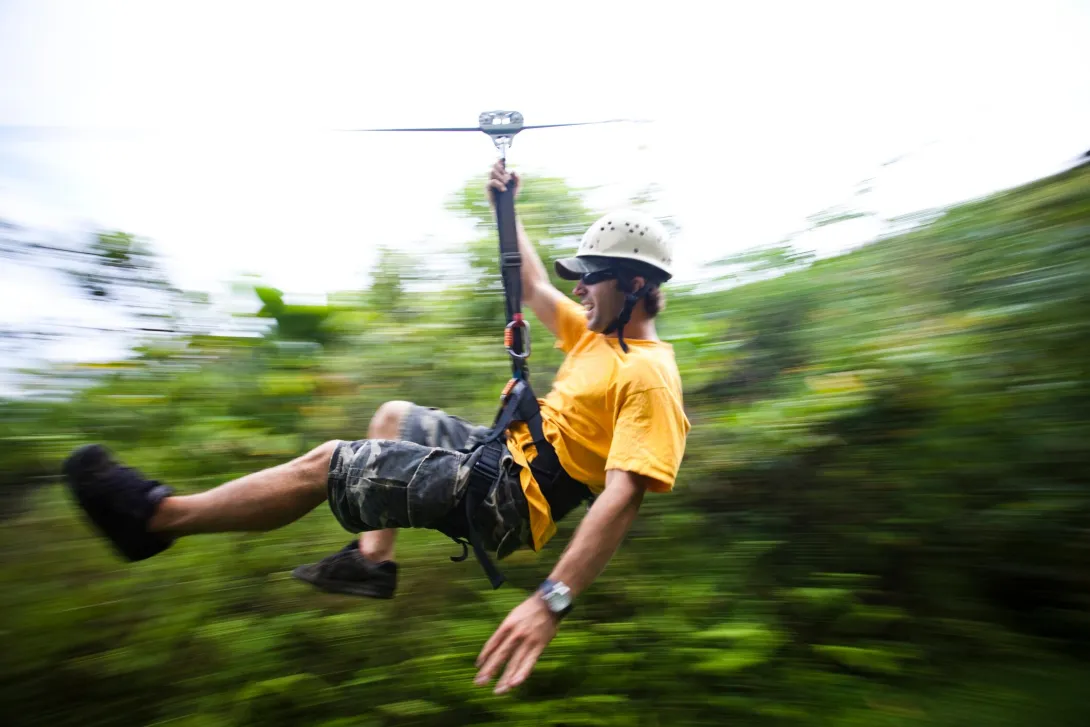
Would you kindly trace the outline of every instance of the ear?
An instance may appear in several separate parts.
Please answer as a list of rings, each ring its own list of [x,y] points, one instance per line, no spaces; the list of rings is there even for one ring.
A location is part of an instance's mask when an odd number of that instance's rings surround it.
[[[634,276],[631,280],[631,289],[632,293],[636,293],[643,289],[647,284],[646,279],[642,276]]]

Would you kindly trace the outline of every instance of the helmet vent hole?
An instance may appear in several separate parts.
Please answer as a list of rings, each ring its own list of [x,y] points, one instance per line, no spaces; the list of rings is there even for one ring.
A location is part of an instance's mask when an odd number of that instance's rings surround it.
[[[633,252],[635,253],[639,253],[639,249],[638,248],[634,248]]]
[[[645,234],[644,231],[641,231],[640,234],[642,236]]]

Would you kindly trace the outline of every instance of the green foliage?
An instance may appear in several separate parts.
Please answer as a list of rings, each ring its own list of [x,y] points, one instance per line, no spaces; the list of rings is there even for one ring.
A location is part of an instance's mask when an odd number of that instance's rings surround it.
[[[564,522],[553,547],[504,561],[512,585],[492,593],[474,563],[451,564],[452,544],[434,533],[409,531],[398,542],[403,577],[394,602],[374,602],[322,594],[290,579],[290,568],[339,548],[348,540],[324,508],[274,533],[196,537],[145,563],[122,565],[79,517],[54,475],[66,452],[87,440],[104,441],[134,464],[187,494],[288,459],[327,439],[362,437],[373,410],[388,399],[409,399],[487,423],[507,375],[498,324],[502,314],[489,212],[474,179],[450,205],[477,222],[481,240],[465,252],[474,280],[437,291],[415,291],[412,260],[388,251],[367,290],[337,293],[323,306],[291,305],[272,287],[253,288],[264,308],[235,325],[262,335],[209,334],[172,326],[124,362],[38,372],[66,395],[0,402],[1,592],[0,702],[8,725],[206,724],[323,725],[674,725],[705,724],[861,726],[1084,724],[1090,633],[1090,375],[1090,165],[1048,179],[933,215],[928,222],[844,256],[815,263],[782,247],[735,258],[746,284],[712,292],[672,286],[660,329],[679,356],[693,430],[676,492],[649,497],[628,541],[564,625],[528,682],[507,698],[473,686],[475,656],[502,618],[547,571],[576,523]],[[561,253],[594,215],[562,180],[528,179],[519,209],[547,261]],[[537,333],[534,377],[543,390],[562,358]],[[105,246],[101,266],[132,259],[132,248]]]
[[[282,290],[259,285],[254,287],[254,292],[263,304],[256,315],[260,318],[270,318],[276,321],[275,335],[283,340],[303,342],[328,343],[330,338],[325,329],[325,324],[331,313],[329,307],[313,305],[292,305],[284,302]]]

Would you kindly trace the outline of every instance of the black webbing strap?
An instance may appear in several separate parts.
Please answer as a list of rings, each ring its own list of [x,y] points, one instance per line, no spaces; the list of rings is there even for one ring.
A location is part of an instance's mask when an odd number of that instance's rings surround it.
[[[465,498],[466,536],[477,558],[495,590],[506,580],[487,554],[473,521],[473,516],[477,509],[490,495],[502,477],[503,435],[513,422],[524,421],[528,426],[538,455],[528,465],[549,506],[554,521],[561,519],[582,501],[591,499],[592,495],[586,485],[572,478],[562,467],[554,449],[544,436],[540,408],[535,395],[526,380],[517,380],[509,392],[488,436],[480,444],[475,452]]]
[[[554,449],[544,435],[539,403],[528,382],[519,379],[513,385],[485,443],[489,443],[499,440],[510,425],[518,420],[526,423],[536,450],[536,456],[528,465],[543,494],[550,505],[554,520],[560,519],[583,500],[592,496],[585,484],[571,477],[563,468]]]
[[[512,362],[513,380],[506,391],[489,435],[475,449],[465,496],[465,522],[444,522],[444,531],[463,547],[463,556],[451,560],[460,561],[467,557],[466,538],[495,590],[506,580],[488,556],[473,520],[478,509],[495,490],[502,476],[502,459],[505,446],[502,438],[513,421],[524,421],[529,428],[537,453],[529,468],[553,512],[554,520],[558,520],[584,499],[589,499],[591,494],[585,485],[571,478],[563,469],[553,448],[544,435],[539,404],[528,382],[529,372],[526,362],[529,352],[528,330],[521,314],[521,256],[519,252],[513,188],[501,192],[493,190],[497,227],[499,235],[501,276],[505,294],[505,343]]]
[[[521,255],[519,251],[513,189],[509,187],[503,191],[492,190],[500,251],[500,269],[505,301],[505,345],[511,357],[513,379],[523,383],[528,379],[527,352],[521,309]],[[464,499],[465,509],[464,533],[472,547],[475,555],[495,590],[506,580],[488,556],[473,521],[476,511],[498,484],[501,476],[501,459],[503,447],[500,437],[514,419],[520,397],[508,392],[503,405],[494,422],[489,436],[477,445]],[[465,538],[451,536],[464,547],[462,556],[451,560],[464,560],[467,554]]]
[[[492,190],[495,201],[495,214],[499,238],[501,274],[505,297],[505,320],[508,325],[518,318],[521,322],[521,257],[518,246],[515,207],[514,190],[509,187],[504,191]],[[511,350],[518,353],[525,353],[524,328],[517,326],[512,328],[513,339],[511,345]],[[512,356],[512,371],[515,379],[528,379],[528,371],[525,359]]]
[[[506,395],[502,406],[495,419],[491,430],[484,442],[492,442],[502,437],[509,426],[515,421],[526,421],[530,426],[536,444],[539,439],[544,440],[543,432],[539,435],[541,429],[540,418],[540,409],[528,382],[524,379],[520,379],[513,382],[512,386]],[[538,431],[534,430],[535,423],[531,420],[536,420],[536,427]]]
[[[473,521],[474,515],[498,484],[502,474],[501,461],[503,448],[502,444],[491,442],[480,447],[471,472],[464,499],[467,534],[475,556],[494,589],[498,589],[506,580],[503,574],[492,561],[483,545],[480,535]]]

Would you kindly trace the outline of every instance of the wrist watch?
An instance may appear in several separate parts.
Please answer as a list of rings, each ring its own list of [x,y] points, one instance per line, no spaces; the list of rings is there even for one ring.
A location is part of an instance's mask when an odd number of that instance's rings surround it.
[[[573,609],[571,590],[567,585],[560,581],[554,581],[546,579],[538,589],[538,593],[552,614],[558,618],[563,618]]]

